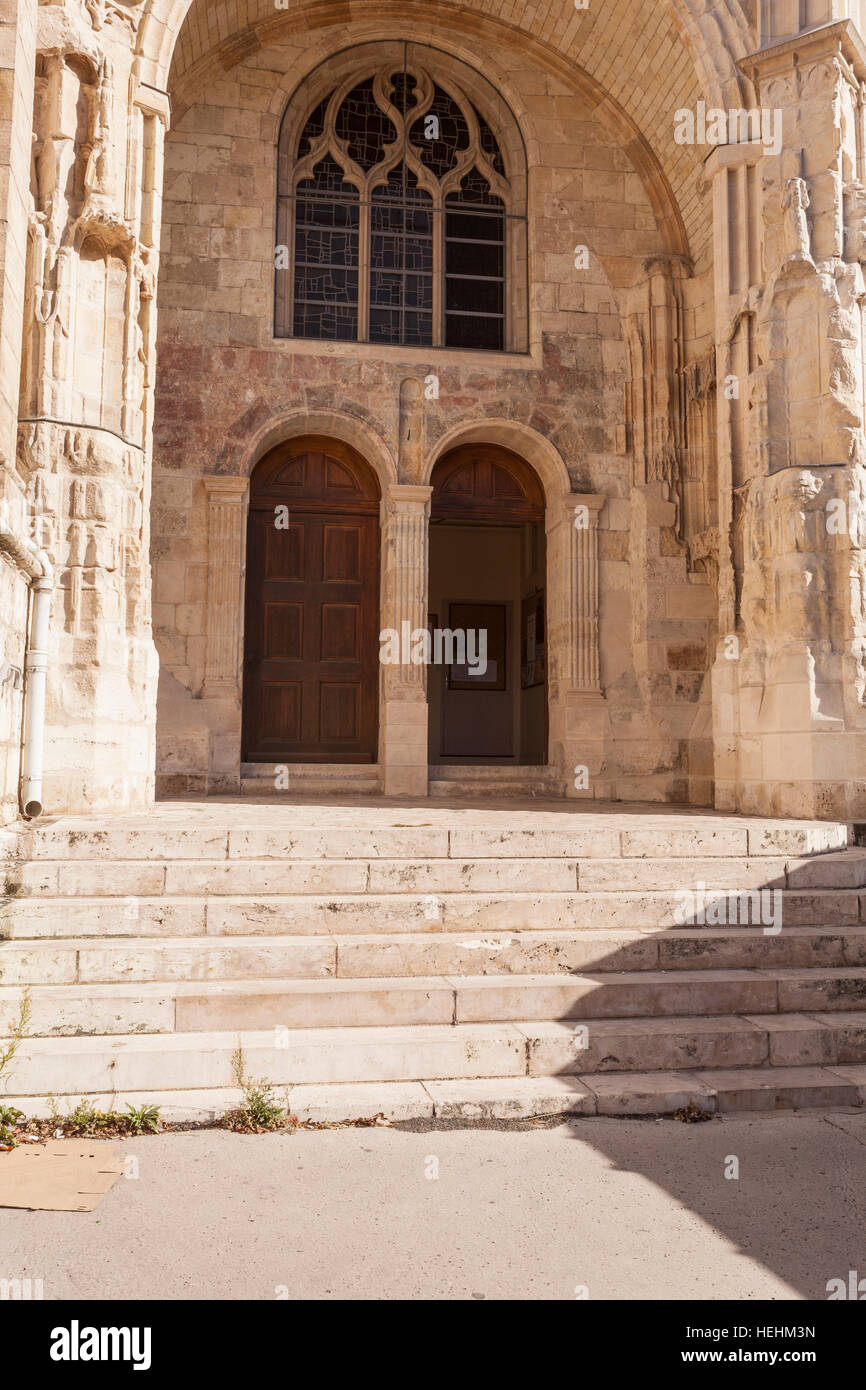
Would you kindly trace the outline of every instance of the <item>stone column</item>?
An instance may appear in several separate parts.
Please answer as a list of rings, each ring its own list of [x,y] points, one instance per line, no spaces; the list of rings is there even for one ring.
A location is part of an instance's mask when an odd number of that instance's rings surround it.
[[[249,484],[248,478],[211,476],[204,479],[208,502],[208,562],[206,666],[203,692],[204,698],[241,697],[241,615],[242,611],[244,542]]]
[[[426,630],[428,602],[428,539],[431,487],[417,485],[392,485],[382,503],[382,581],[381,628],[397,632],[404,658],[409,652],[412,634]],[[428,776],[426,665],[405,660],[398,664],[382,664],[380,672],[380,761],[384,794],[394,796],[426,797]]]
[[[207,791],[238,792],[240,787],[242,696],[242,630],[245,565],[245,541],[249,485],[248,478],[209,476],[204,479],[208,502],[208,557],[205,674],[202,696],[206,704],[209,742]]]
[[[599,651],[598,519],[605,498],[591,495],[578,495],[567,500],[565,521],[570,522],[571,545],[570,549],[569,624],[569,650],[571,662],[570,686],[573,692],[582,695],[601,695]]]
[[[719,540],[718,565],[718,640],[712,672],[715,806],[732,811],[738,807],[739,723],[738,719],[739,653],[742,640],[739,597],[743,574],[742,531],[742,490],[750,471],[751,435],[757,442],[753,412],[761,410],[762,377],[749,377],[756,354],[756,314],[763,277],[763,234],[761,169],[765,153],[760,141],[716,147],[705,162],[706,177],[712,183],[714,226],[716,335]]]
[[[599,794],[598,777],[602,768],[607,712],[602,690],[599,653],[600,594],[599,589],[598,525],[605,498],[590,494],[570,494],[558,509],[549,506],[547,524],[548,574],[549,730],[550,762],[560,770],[569,796]],[[576,769],[587,768],[590,781],[587,788],[575,787]]]

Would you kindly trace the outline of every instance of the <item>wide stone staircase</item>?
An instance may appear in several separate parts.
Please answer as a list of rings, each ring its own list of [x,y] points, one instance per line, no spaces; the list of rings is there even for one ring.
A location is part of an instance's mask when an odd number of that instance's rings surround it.
[[[49,1098],[90,1096],[102,1106],[156,1100],[167,1119],[208,1118],[238,1103],[231,1058],[240,1042],[248,1074],[289,1089],[290,1109],[303,1118],[506,1118],[558,1114],[665,1114],[692,1103],[707,1112],[860,1105],[866,1096],[866,849],[856,847],[853,828],[840,823],[762,820],[709,813],[519,801],[469,806],[444,799],[403,805],[363,796],[352,804],[268,803],[248,798],[159,804],[149,815],[63,819],[0,831],[0,1034],[8,1036],[29,986],[32,1019],[0,1093],[29,1114],[46,1113]]]

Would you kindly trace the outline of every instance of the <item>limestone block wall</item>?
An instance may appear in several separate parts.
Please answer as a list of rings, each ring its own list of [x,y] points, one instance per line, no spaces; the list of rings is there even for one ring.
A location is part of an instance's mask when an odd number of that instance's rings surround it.
[[[284,104],[327,42],[319,33],[273,42],[242,57],[231,69],[202,73],[185,110],[179,101],[166,145],[152,515],[154,630],[161,666],[157,764],[158,788],[170,793],[236,784],[240,733],[238,689],[207,688],[210,478],[244,480],[287,421],[295,433],[306,416],[315,433],[337,432],[402,485],[425,484],[437,454],[490,420],[550,444],[564,463],[573,491],[604,499],[598,515],[600,692],[575,703],[562,727],[550,730],[560,758],[590,765],[591,795],[706,801],[712,796],[708,673],[715,599],[704,550],[689,551],[680,496],[690,457],[684,404],[689,356],[712,342],[712,285],[705,245],[693,261],[675,254],[679,357],[667,363],[678,398],[655,402],[644,413],[660,439],[662,417],[679,420],[675,467],[665,472],[642,429],[629,427],[629,334],[644,332],[648,353],[641,372],[659,375],[652,303],[634,300],[634,287],[647,284],[656,257],[670,261],[670,227],[661,225],[644,180],[622,138],[583,95],[513,51],[489,52],[484,71],[518,113],[529,162],[530,353],[494,354],[304,342],[273,337],[276,141]],[[415,381],[423,444],[409,452],[400,446],[401,387]],[[588,269],[576,268],[576,249],[589,247]],[[432,373],[438,381],[435,398],[419,389]]]

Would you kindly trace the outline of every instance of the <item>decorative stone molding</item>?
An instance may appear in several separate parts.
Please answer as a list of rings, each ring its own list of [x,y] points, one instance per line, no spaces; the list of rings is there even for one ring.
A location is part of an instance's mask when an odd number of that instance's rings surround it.
[[[207,638],[205,679],[203,693],[205,697],[233,696],[239,699],[241,687],[241,624],[244,568],[243,563],[249,480],[235,477],[208,477],[204,479],[208,500],[208,537]]]
[[[575,494],[566,499],[565,510],[570,535],[568,613],[568,682],[571,690],[580,693],[601,694],[599,647],[599,592],[598,527],[599,515],[605,503],[605,497],[589,494]]]

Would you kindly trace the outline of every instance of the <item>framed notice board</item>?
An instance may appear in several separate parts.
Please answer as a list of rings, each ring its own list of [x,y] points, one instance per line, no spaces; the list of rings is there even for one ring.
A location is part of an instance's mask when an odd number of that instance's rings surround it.
[[[543,685],[546,679],[546,630],[545,597],[543,589],[523,599],[521,607],[521,687],[525,689]]]
[[[505,691],[508,687],[508,671],[507,608],[505,604],[483,603],[450,603],[449,622],[452,629],[464,635],[465,657],[474,657],[474,665],[470,667],[466,660],[446,666],[446,682],[448,691]],[[482,670],[480,636],[483,631],[485,644]]]

